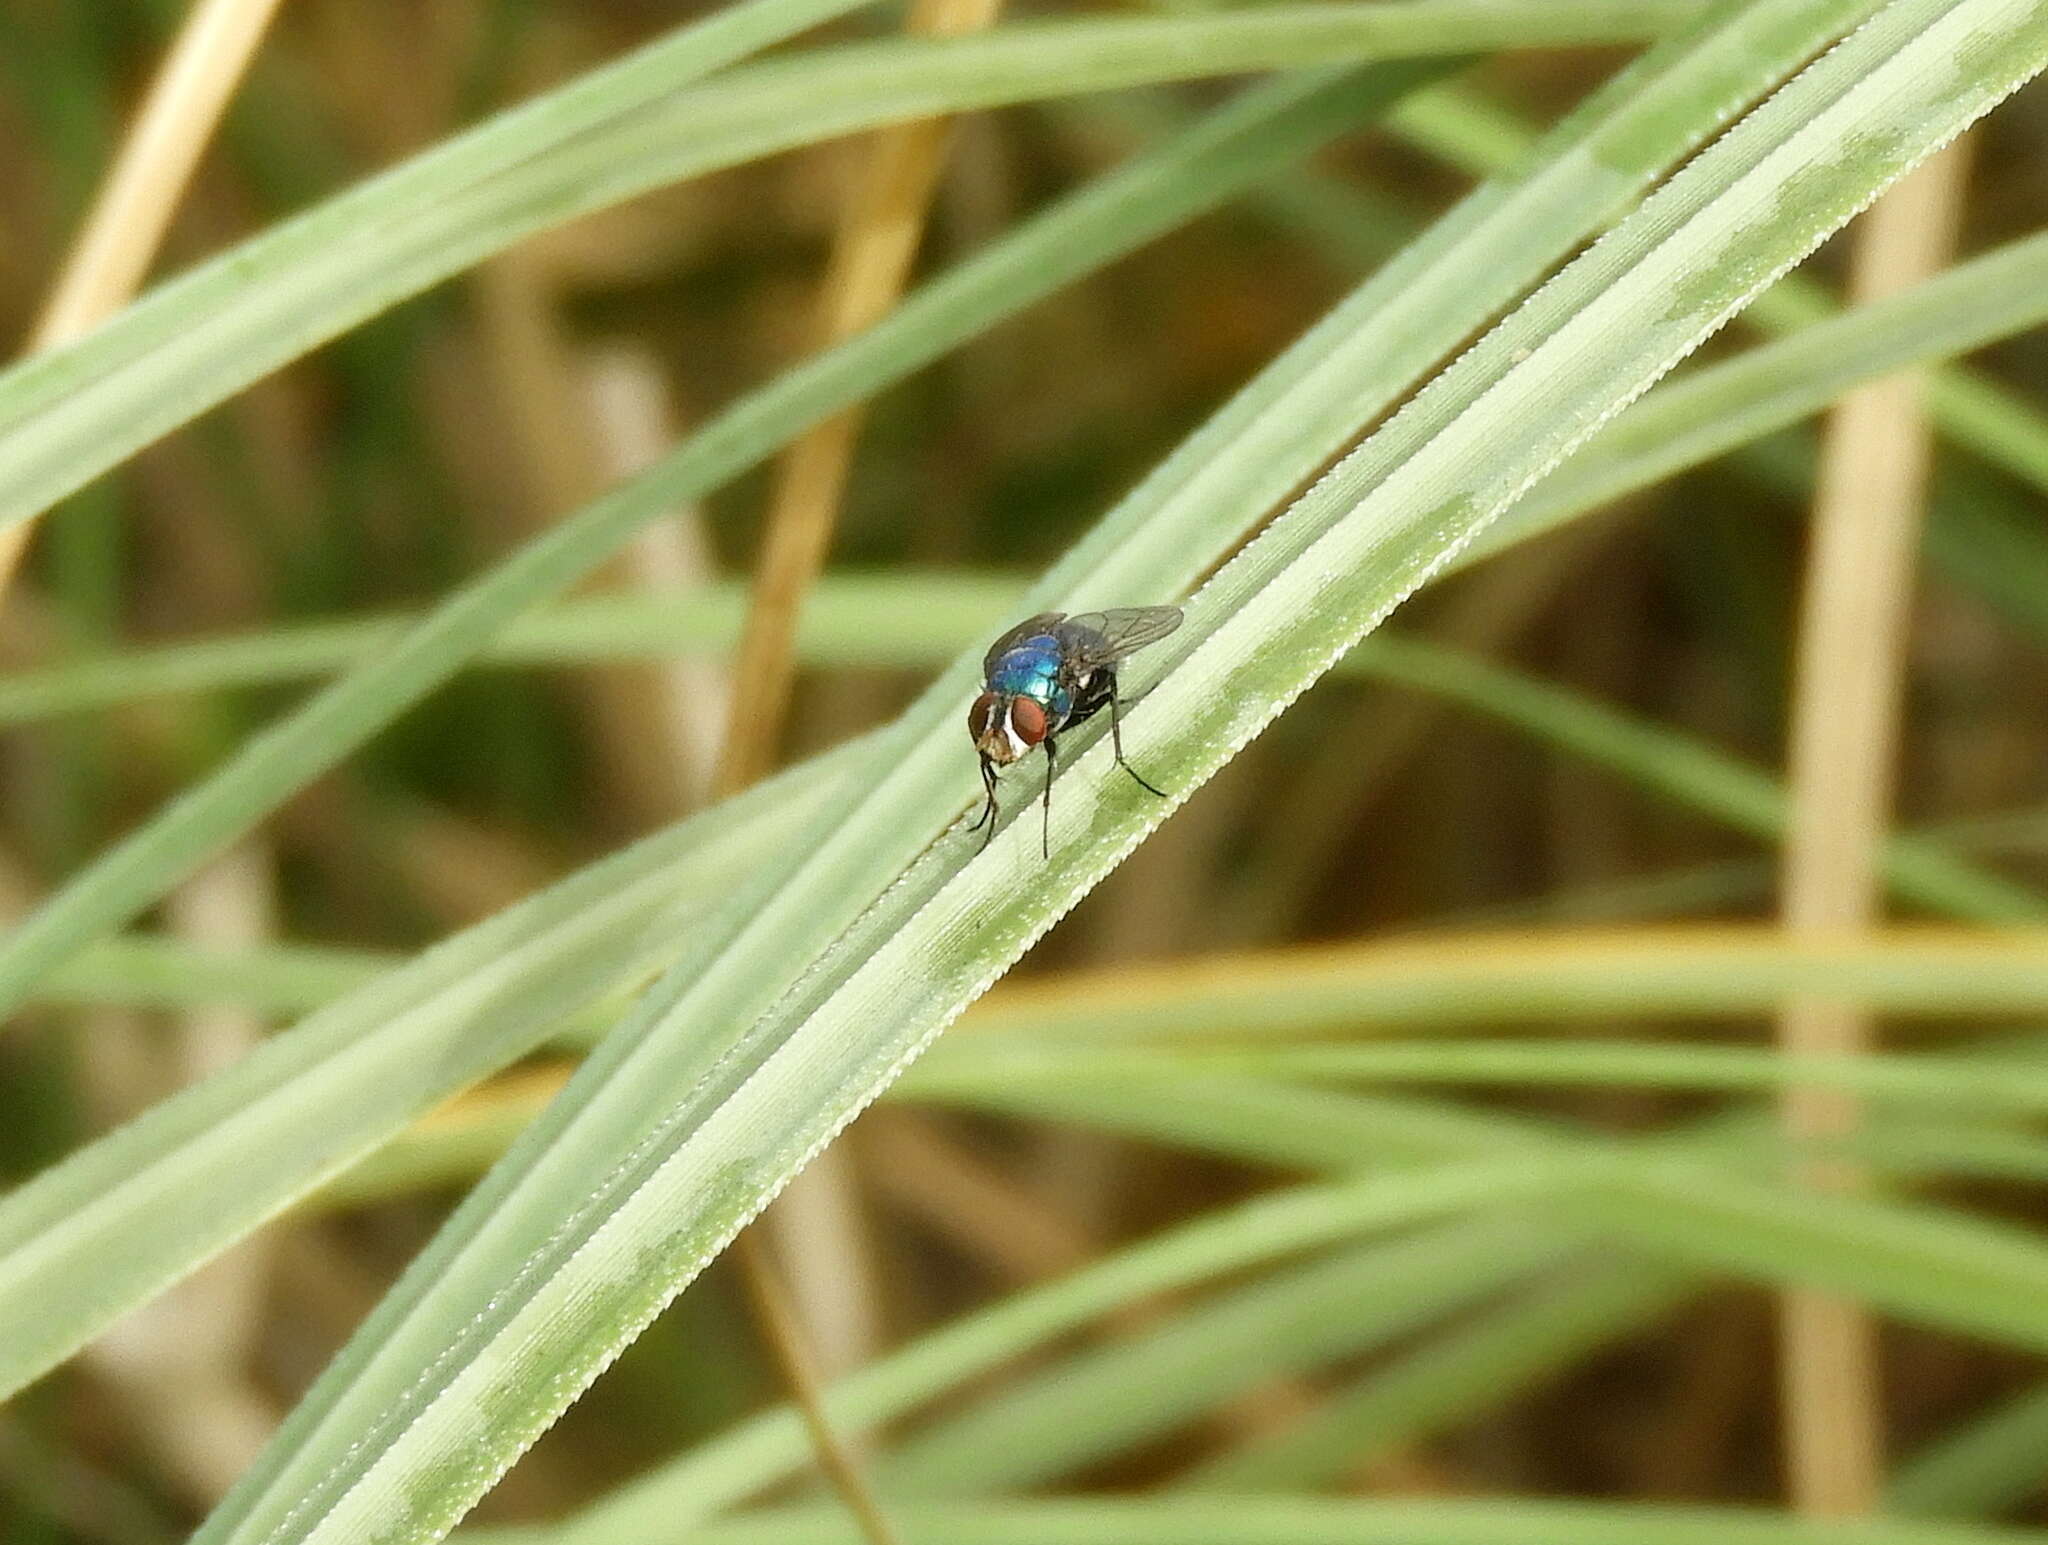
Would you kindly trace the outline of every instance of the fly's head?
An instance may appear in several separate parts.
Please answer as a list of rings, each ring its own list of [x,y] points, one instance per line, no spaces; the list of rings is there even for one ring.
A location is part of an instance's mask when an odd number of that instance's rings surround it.
[[[1006,766],[1022,758],[1044,741],[1051,727],[1044,706],[1032,697],[1021,695],[1007,696],[985,691],[974,701],[968,717],[970,733],[980,756],[997,766]]]

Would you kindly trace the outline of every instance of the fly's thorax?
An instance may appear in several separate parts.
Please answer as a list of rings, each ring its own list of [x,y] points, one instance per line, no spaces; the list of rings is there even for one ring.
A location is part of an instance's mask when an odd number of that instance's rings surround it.
[[[1053,679],[1058,673],[1061,655],[1057,642],[1049,637],[1026,640],[1010,648],[991,664],[988,674],[989,689],[1003,695],[1029,694],[1036,683]]]

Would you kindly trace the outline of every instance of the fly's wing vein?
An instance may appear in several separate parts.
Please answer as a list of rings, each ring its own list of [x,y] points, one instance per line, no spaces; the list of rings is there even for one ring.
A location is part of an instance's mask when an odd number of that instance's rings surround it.
[[[1114,609],[1068,617],[1059,623],[1056,633],[1065,649],[1067,666],[1078,674],[1115,663],[1173,633],[1183,622],[1183,613],[1177,606]]]

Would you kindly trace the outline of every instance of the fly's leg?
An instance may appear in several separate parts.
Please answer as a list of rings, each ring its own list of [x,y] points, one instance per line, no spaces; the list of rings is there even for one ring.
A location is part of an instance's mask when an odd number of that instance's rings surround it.
[[[1047,771],[1043,799],[1042,830],[1042,857],[1049,860],[1049,829],[1051,788],[1056,767],[1056,743],[1049,735],[1043,742],[1047,757]]]
[[[978,830],[985,822],[988,826],[988,834],[985,838],[980,851],[984,851],[992,840],[996,829],[996,819],[999,813],[996,797],[996,774],[992,763],[985,756],[980,759],[980,768],[985,794],[985,805],[981,815],[968,830]]]
[[[1113,749],[1116,763],[1127,771],[1140,786],[1160,797],[1168,797],[1164,791],[1157,788],[1139,774],[1125,758],[1121,746],[1119,701],[1114,674],[1109,678],[1109,699],[1111,714]]]

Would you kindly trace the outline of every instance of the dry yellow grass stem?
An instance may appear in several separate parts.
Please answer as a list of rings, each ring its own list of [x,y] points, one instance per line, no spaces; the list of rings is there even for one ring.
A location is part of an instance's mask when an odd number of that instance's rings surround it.
[[[1818,475],[1793,689],[1789,766],[1792,819],[1784,851],[1781,919],[1795,939],[1860,932],[1876,921],[1882,894],[1877,865],[1891,806],[1913,575],[1930,451],[1921,376],[1903,373],[1844,397],[1827,426]],[[1880,1391],[1874,1323],[1862,1306],[1823,1293],[1793,1290],[1782,1299],[1781,1393],[1787,1490],[1798,1512],[1817,1517],[1851,1516],[1875,1510],[1883,1477]],[[1967,150],[1956,145],[1894,188],[1857,226],[1849,300],[1859,303],[1917,284],[1946,264],[1953,249],[1966,178]],[[1778,1026],[1782,1048],[1794,1054],[1854,1054],[1871,1043],[1869,1015],[1852,1004],[1801,997],[1787,1002]],[[1785,1126],[1794,1143],[1823,1143],[1855,1125],[1856,1102],[1841,1090],[1793,1089],[1783,1103]],[[1802,1165],[1802,1180],[1823,1188],[1851,1188],[1859,1179],[1849,1167],[1815,1161]]]
[[[31,353],[80,337],[126,303],[139,286],[155,256],[200,157],[276,11],[280,0],[198,0],[158,73],[62,269],[30,338]],[[12,579],[33,524],[24,520],[0,531],[0,590]]]

